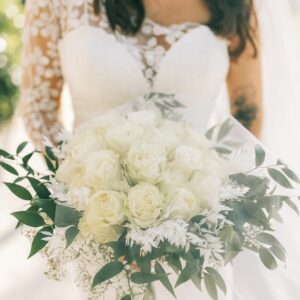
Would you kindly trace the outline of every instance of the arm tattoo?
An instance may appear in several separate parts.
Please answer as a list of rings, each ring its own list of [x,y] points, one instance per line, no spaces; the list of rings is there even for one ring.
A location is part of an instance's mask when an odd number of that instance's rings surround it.
[[[258,112],[258,108],[256,104],[252,101],[255,96],[255,90],[253,86],[251,85],[245,85],[235,90],[231,106],[232,106],[232,108],[233,116],[244,126],[248,129],[252,128],[253,123],[257,117]]]

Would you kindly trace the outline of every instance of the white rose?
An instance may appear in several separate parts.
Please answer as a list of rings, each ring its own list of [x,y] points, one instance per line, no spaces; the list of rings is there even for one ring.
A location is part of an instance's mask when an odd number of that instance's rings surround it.
[[[107,150],[102,150],[97,152],[91,153],[86,159],[85,164],[85,168],[84,181],[87,186],[97,189],[98,188],[109,188],[108,184],[112,184],[115,180],[116,181],[120,180],[121,176],[121,171],[119,159],[118,155],[117,155],[111,151]]]
[[[180,139],[177,133],[173,129],[172,127],[166,126],[162,126],[158,128],[156,128],[148,132],[145,137],[146,140],[151,143],[158,144],[164,147],[168,153],[174,150],[180,143]]]
[[[190,146],[197,148],[201,150],[207,150],[211,147],[211,143],[210,142],[206,137],[205,135],[201,134],[191,127],[187,126],[185,129],[184,138],[185,143]]]
[[[214,150],[210,149],[204,153],[204,165],[203,169],[205,173],[209,174],[209,175],[218,177],[223,181],[227,180],[230,173],[230,166],[229,161],[223,158]]]
[[[129,122],[125,122],[120,125],[115,126],[111,128],[106,132],[105,137],[108,145],[119,154],[124,155],[128,150],[133,143],[138,140],[143,136],[143,128],[140,126]]]
[[[146,110],[140,110],[142,111],[132,112],[127,115],[127,119],[131,122],[145,128],[153,128],[157,125],[158,121],[158,117],[157,115],[154,111]]]
[[[127,198],[126,211],[127,216],[129,220],[138,226],[142,228],[146,228],[154,224],[161,214],[165,205],[163,197],[156,186],[145,183],[134,186],[130,191]]]
[[[70,186],[77,186],[79,187],[83,185],[83,169],[81,164],[76,161],[75,161],[69,156],[67,156],[66,159],[61,162],[55,176],[55,179],[59,182],[66,184]]]
[[[85,130],[83,131],[75,134],[73,138],[72,138],[67,146],[66,150],[75,161],[81,162],[85,161],[86,157],[91,153],[105,148],[106,146],[105,142],[101,135],[98,134],[92,130]]]
[[[67,205],[77,210],[77,211],[81,211],[85,210],[88,204],[90,197],[90,191],[89,189],[85,187],[80,187],[82,188],[73,188],[68,192],[66,196],[67,200]]]
[[[86,209],[80,221],[79,228],[81,234],[85,237],[92,236],[94,240],[100,243],[103,243],[117,239],[120,232],[120,225],[124,222],[125,218],[124,213],[124,205],[126,197],[123,193],[120,193],[112,191],[100,191],[92,196]]]
[[[99,134],[104,135],[104,134],[109,128],[113,127],[117,124],[123,123],[124,119],[119,113],[115,112],[111,113],[107,113],[101,116],[94,118],[90,121],[85,123],[82,127],[86,130],[91,130]]]
[[[191,190],[195,195],[198,201],[201,208],[209,208],[216,209],[220,203],[220,198],[221,182],[219,178],[215,176],[211,176],[201,172],[196,172],[193,176],[188,185]]]
[[[136,143],[131,146],[128,153],[124,163],[126,168],[127,174],[133,183],[142,182],[156,183],[158,182],[165,167],[166,159],[166,154],[164,149],[162,146],[153,144],[145,143]]]
[[[168,194],[175,189],[184,185],[186,182],[185,176],[180,172],[177,169],[169,167],[164,171],[158,184],[158,186],[161,192],[165,193],[163,194]]]
[[[182,188],[178,188],[176,189],[168,195],[168,208],[169,216],[172,218],[180,218],[188,221],[191,217],[195,216],[199,211],[200,206],[194,194],[188,189],[184,187]]]
[[[187,178],[189,178],[195,170],[201,170],[203,167],[203,155],[201,151],[195,148],[189,146],[183,145],[180,146],[175,149],[175,165],[184,173]]]

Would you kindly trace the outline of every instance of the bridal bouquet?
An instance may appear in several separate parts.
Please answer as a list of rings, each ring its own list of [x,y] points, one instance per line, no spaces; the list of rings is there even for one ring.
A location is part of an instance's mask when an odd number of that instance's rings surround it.
[[[45,175],[30,167],[30,160],[37,151],[26,153],[27,143],[22,143],[13,155],[0,149],[0,166],[17,177],[15,181],[4,183],[15,195],[25,201],[26,209],[12,214],[24,228],[32,243],[30,257],[39,252],[47,259],[49,266],[47,274],[50,278],[59,280],[63,278],[70,263],[75,269],[75,280],[87,299],[99,299],[113,290],[116,298],[123,299],[143,299],[149,285],[157,280],[175,296],[174,284],[169,275],[176,273],[175,287],[191,280],[200,289],[204,286],[212,299],[217,299],[219,289],[226,293],[226,285],[219,271],[242,251],[248,250],[256,252],[265,266],[270,269],[277,268],[278,260],[285,261],[286,254],[284,248],[272,233],[273,220],[280,221],[280,209],[286,204],[298,212],[293,195],[286,190],[293,190],[293,183],[299,183],[298,177],[281,160],[266,164],[271,159],[260,145],[254,146],[244,144],[230,138],[230,132],[236,125],[230,119],[210,130],[205,136],[182,121],[172,121],[162,117],[153,110],[141,110],[124,114],[110,113],[91,121],[77,129],[73,135],[64,138],[59,147],[53,147],[48,143],[43,154],[49,170]]]

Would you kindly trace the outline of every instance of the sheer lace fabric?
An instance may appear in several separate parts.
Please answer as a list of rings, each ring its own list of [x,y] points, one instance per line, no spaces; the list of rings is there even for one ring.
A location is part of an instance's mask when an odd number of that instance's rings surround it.
[[[56,142],[57,134],[61,127],[58,116],[60,97],[64,77],[71,86],[71,94],[74,99],[74,94],[83,101],[89,95],[83,95],[83,89],[77,91],[78,85],[83,85],[78,78],[74,78],[74,72],[87,68],[88,64],[83,66],[78,63],[78,70],[73,66],[71,71],[68,62],[68,56],[74,54],[72,48],[81,47],[82,51],[86,40],[90,47],[84,54],[92,56],[94,51],[94,62],[90,61],[91,73],[87,72],[88,80],[97,75],[96,71],[101,68],[100,64],[106,64],[104,55],[101,59],[101,48],[107,44],[109,39],[114,40],[123,45],[134,61],[126,64],[120,60],[130,61],[129,57],[125,57],[124,50],[122,55],[118,53],[113,65],[117,64],[132,70],[126,73],[119,71],[122,75],[131,76],[140,87],[136,92],[132,92],[127,98],[140,94],[153,86],[156,77],[166,78],[172,74],[158,74],[159,69],[162,61],[171,48],[188,33],[201,25],[193,23],[185,23],[166,27],[158,24],[149,19],[146,19],[140,32],[134,36],[125,36],[120,31],[112,32],[109,26],[103,6],[100,15],[94,15],[92,0],[27,0],[26,5],[26,24],[24,32],[24,47],[23,103],[26,126],[33,140],[40,145],[43,135]],[[98,97],[107,102],[111,102],[110,106],[104,103],[102,111],[111,107],[113,103],[113,98],[120,98],[121,92],[115,96],[111,86],[118,82],[106,82],[106,86],[102,87],[102,94],[98,90]],[[82,121],[95,111],[92,107],[99,104],[92,102],[89,109],[77,101],[74,105],[75,113],[87,108],[86,116],[78,119]],[[225,63],[221,73],[221,80],[227,73],[227,47],[222,42],[221,51],[226,54],[220,57]],[[123,97],[126,89],[133,90],[123,79]],[[191,83],[185,83],[192,88],[197,84],[197,78],[192,78]],[[76,35],[73,40],[69,35],[78,30],[82,29],[82,33]],[[143,80],[139,78],[138,72],[132,73],[134,68],[142,71]],[[106,33],[105,37],[101,35],[99,31],[92,31],[93,27]],[[159,82],[167,86],[167,80],[158,78]],[[88,86],[90,90],[96,90],[97,84]],[[97,40],[103,37],[102,45],[96,45]],[[169,84],[171,91],[174,84],[172,80]],[[213,80],[208,73],[206,81]],[[112,53],[117,45],[113,44],[111,47]],[[113,105],[119,105],[120,101],[116,101]],[[211,40],[212,33],[208,33]],[[116,72],[114,77],[119,78]],[[105,80],[102,76],[99,80]],[[94,93],[90,91],[84,94]],[[213,42],[212,47],[217,45]],[[147,88],[142,87],[145,84]]]

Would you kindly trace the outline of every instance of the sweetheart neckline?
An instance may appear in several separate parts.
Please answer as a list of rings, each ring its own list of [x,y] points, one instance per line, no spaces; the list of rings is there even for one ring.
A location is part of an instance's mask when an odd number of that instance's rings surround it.
[[[65,41],[66,37],[77,32],[81,29],[87,28],[87,29],[101,32],[108,37],[113,38],[116,43],[124,48],[126,51],[133,59],[136,63],[141,76],[148,90],[155,88],[156,82],[157,82],[157,78],[160,73],[161,66],[174,51],[177,47],[193,34],[198,31],[206,30],[210,32],[216,39],[222,40],[222,38],[217,36],[208,26],[204,24],[200,24],[196,27],[192,28],[187,32],[178,40],[169,47],[161,59],[158,66],[158,70],[157,74],[153,78],[153,82],[151,83],[148,81],[139,62],[130,52],[126,44],[119,40],[115,34],[108,32],[104,29],[100,27],[96,27],[91,25],[85,24],[65,33],[63,37],[61,38],[60,43]],[[151,20],[150,20],[150,22],[156,22]]]

